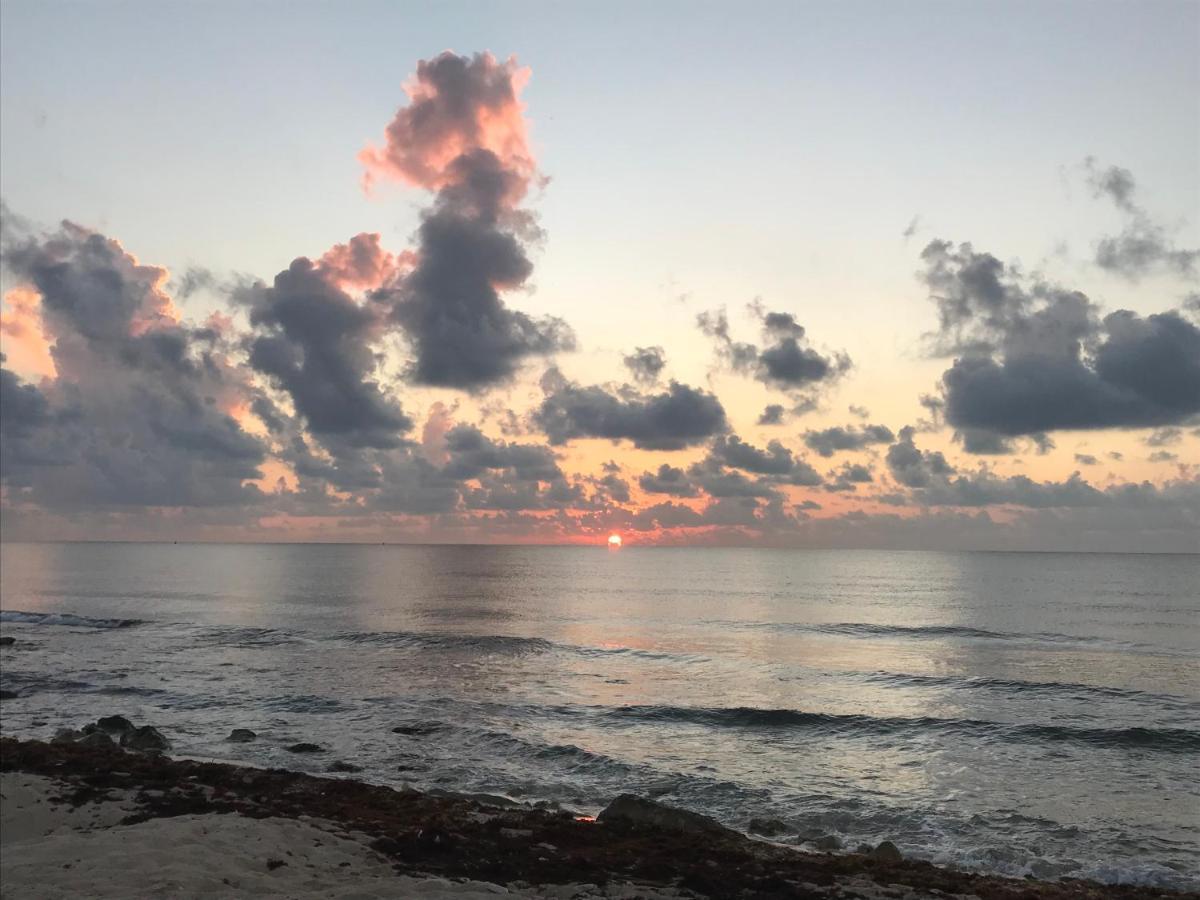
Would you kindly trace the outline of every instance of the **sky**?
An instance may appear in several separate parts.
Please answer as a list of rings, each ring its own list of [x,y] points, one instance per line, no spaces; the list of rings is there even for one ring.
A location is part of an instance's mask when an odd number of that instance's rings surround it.
[[[602,543],[614,532],[631,544],[1200,552],[1200,3],[362,3],[5,2],[0,8],[0,289],[3,293],[0,441],[4,539]]]

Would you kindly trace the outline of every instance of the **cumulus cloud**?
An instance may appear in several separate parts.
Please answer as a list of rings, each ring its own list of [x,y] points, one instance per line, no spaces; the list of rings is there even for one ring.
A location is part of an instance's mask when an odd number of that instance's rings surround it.
[[[924,277],[939,311],[939,329],[929,340],[934,353],[957,357],[941,379],[945,421],[966,436],[968,450],[996,452],[1006,437],[1040,435],[1054,430],[1158,426],[1187,422],[1200,412],[1200,330],[1174,310],[1143,316],[1124,309],[1103,316],[1085,294],[1038,281],[1029,284],[1017,271],[967,244],[933,241],[923,250]]]
[[[374,347],[386,331],[386,311],[377,304],[357,302],[340,287],[341,272],[301,257],[277,275],[270,286],[259,284],[244,292],[243,299],[250,307],[250,320],[258,332],[249,342],[249,365],[269,378],[286,393],[314,436],[342,441],[353,447],[396,447],[413,424],[397,402],[384,391],[377,378],[378,359]]]
[[[696,487],[690,480],[684,470],[664,463],[660,465],[656,472],[644,472],[638,479],[638,485],[643,492],[655,494],[663,494],[679,497],[691,497],[696,496],[698,492]]]
[[[644,385],[652,385],[657,383],[666,363],[665,352],[662,347],[655,346],[651,347],[638,347],[631,353],[623,357],[624,364],[635,381]]]
[[[1100,267],[1135,281],[1157,270],[1162,270],[1185,276],[1193,275],[1200,260],[1200,250],[1179,248],[1163,226],[1155,222],[1147,212],[1135,199],[1137,188],[1134,176],[1128,169],[1117,166],[1100,167],[1093,157],[1085,159],[1086,179],[1094,197],[1109,199],[1125,218],[1125,224],[1118,234],[1104,237],[1097,243],[1095,261]]]
[[[895,436],[887,426],[870,424],[861,426],[836,426],[820,430],[810,430],[805,432],[804,439],[805,445],[827,459],[839,451],[860,450],[874,444],[893,442]]]
[[[258,489],[246,483],[260,477],[266,449],[261,441],[244,429],[235,415],[244,408],[249,393],[246,372],[233,362],[222,335],[212,328],[196,327],[181,320],[164,288],[169,277],[165,269],[140,263],[115,240],[67,221],[54,233],[6,232],[3,262],[12,276],[37,296],[38,329],[48,338],[54,370],[36,386],[24,383],[7,368],[0,377],[3,394],[0,439],[8,504],[30,502],[53,509],[162,506],[169,507],[244,505],[261,499]]]
[[[702,443],[727,428],[724,408],[713,394],[673,381],[661,393],[642,393],[627,386],[615,390],[596,385],[582,386],[568,381],[553,369],[543,380],[545,397],[533,415],[533,420],[553,444],[560,445],[579,438],[600,438],[614,441],[627,440],[637,448],[657,450],[679,450]]]
[[[757,425],[764,426],[777,425],[782,423],[785,413],[785,407],[780,404],[767,404],[757,419]]]
[[[704,334],[714,340],[719,358],[735,372],[750,376],[772,388],[796,395],[798,404],[803,408],[811,406],[820,389],[836,381],[851,368],[850,357],[843,352],[824,354],[807,345],[805,328],[790,313],[768,311],[757,301],[748,306],[749,311],[760,323],[763,340],[762,346],[733,339],[727,314],[724,309],[702,312],[697,315],[697,325]]]
[[[511,59],[501,64],[488,53],[464,57],[447,51],[432,60],[422,61],[407,88],[410,102],[399,110],[387,128],[383,147],[369,146],[360,154],[368,187],[383,177],[437,192],[433,206],[422,215],[413,267],[390,292],[393,319],[406,334],[415,356],[407,376],[417,384],[477,391],[511,379],[523,360],[574,348],[574,336],[564,321],[555,317],[536,318],[506,306],[500,292],[521,289],[533,271],[526,246],[541,236],[532,214],[519,206],[538,173],[529,147],[519,94],[529,74]]]

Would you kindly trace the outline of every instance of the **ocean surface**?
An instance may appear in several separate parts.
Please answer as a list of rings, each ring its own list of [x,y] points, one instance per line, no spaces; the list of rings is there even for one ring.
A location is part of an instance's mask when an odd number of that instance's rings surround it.
[[[594,813],[620,792],[647,794],[745,828],[751,817],[779,818],[795,827],[799,844],[833,834],[848,848],[889,838],[908,855],[995,873],[1200,886],[1200,556],[656,549],[321,545],[5,544],[0,557],[0,631],[18,641],[3,651],[2,686],[21,695],[3,703],[3,734],[40,737],[114,712],[161,728],[181,754],[319,771],[336,759],[364,766],[364,779],[396,785],[488,792]],[[282,748],[302,740],[329,748],[320,756],[292,755]],[[225,743],[233,727],[257,731],[255,744]]]

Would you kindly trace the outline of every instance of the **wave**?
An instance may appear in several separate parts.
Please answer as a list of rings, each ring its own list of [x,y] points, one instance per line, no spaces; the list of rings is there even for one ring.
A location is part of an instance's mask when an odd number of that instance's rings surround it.
[[[1157,693],[1125,688],[1068,682],[1043,682],[980,676],[924,675],[878,671],[861,675],[866,681],[903,687],[951,687],[961,689],[978,689],[1017,693],[1041,693],[1059,695],[1078,695],[1136,701],[1152,701],[1157,704],[1182,709],[1200,709],[1200,704],[1178,695]]]
[[[103,629],[126,628],[144,624],[144,620],[136,619],[100,618],[84,616],[67,613],[39,613],[14,610],[0,610],[0,622],[6,622],[39,625],[49,625],[83,627]]]
[[[963,719],[873,717],[864,715],[816,713],[787,709],[677,707],[669,706],[632,706],[609,709],[605,715],[611,719],[694,724],[712,727],[781,730],[801,729],[832,735],[920,736],[924,734],[955,734],[988,739],[1018,741],[1071,742],[1111,748],[1139,748],[1169,752],[1200,752],[1200,732],[1184,729],[1137,727],[1107,729]]]
[[[330,635],[332,639],[343,640],[355,643],[403,647],[417,647],[429,649],[471,649],[489,653],[499,653],[517,655],[547,652],[555,649],[559,646],[547,639],[505,635],[479,635],[442,632],[394,632],[343,632]]]
[[[928,639],[957,638],[978,640],[1109,646],[1129,650],[1145,650],[1173,654],[1181,651],[1150,644],[1125,641],[1090,635],[1075,635],[1056,632],[1013,632],[958,625],[902,625],[854,622],[832,623],[790,623],[722,621],[711,621],[703,624],[740,628],[790,632],[867,637]]]

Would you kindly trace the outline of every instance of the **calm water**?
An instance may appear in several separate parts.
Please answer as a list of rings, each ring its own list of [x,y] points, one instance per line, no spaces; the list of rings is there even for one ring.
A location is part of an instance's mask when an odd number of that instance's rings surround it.
[[[780,551],[267,545],[4,545],[0,601],[4,632],[19,642],[4,651],[2,682],[22,696],[4,702],[3,732],[38,736],[112,712],[156,724],[173,739],[178,753],[319,770],[336,758],[362,765],[371,781],[494,792],[593,812],[623,790],[650,794],[743,827],[753,815],[794,822],[803,839],[834,833],[849,846],[891,838],[910,855],[1000,872],[1196,886],[1200,860],[1200,557]],[[331,748],[323,757],[292,756],[280,748],[303,739]],[[254,745],[223,743],[234,726],[258,731]]]

